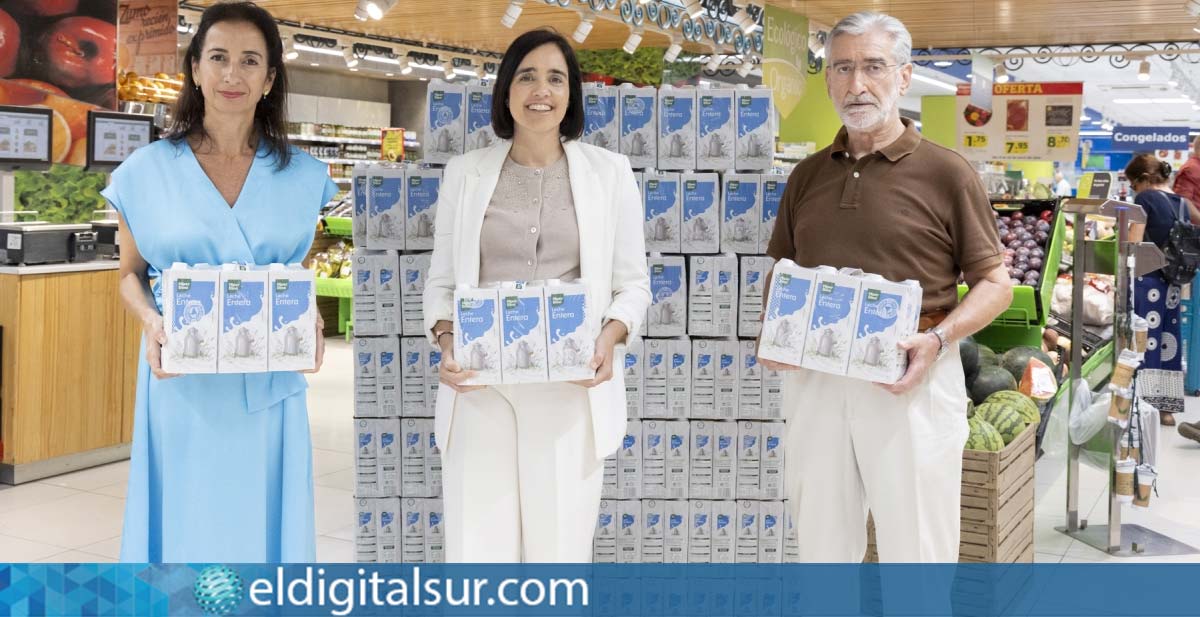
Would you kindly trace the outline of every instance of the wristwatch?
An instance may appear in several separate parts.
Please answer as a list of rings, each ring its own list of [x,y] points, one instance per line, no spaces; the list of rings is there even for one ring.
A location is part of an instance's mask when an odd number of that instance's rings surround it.
[[[944,329],[940,326],[936,326],[927,330],[926,333],[932,334],[938,338],[940,346],[936,359],[941,359],[949,349],[950,343],[949,339]]]
[[[433,332],[435,339],[435,343],[440,343],[440,337],[445,334],[453,334],[453,329],[440,329],[442,330],[435,329]]]

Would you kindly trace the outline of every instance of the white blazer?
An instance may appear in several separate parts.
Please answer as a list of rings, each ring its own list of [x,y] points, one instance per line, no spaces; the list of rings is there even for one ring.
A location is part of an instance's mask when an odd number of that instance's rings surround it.
[[[587,282],[597,332],[602,322],[615,319],[625,324],[631,336],[636,336],[651,301],[644,242],[642,201],[627,157],[574,140],[564,143],[579,233],[581,278]],[[437,206],[434,249],[423,298],[424,327],[432,345],[437,346],[431,331],[438,320],[453,320],[453,292],[456,284],[479,285],[480,235],[485,214],[511,146],[507,141],[488,148],[474,151],[454,158],[446,165]],[[623,376],[623,356],[613,358],[613,379],[588,390],[596,458],[603,458],[618,449],[626,430],[626,395]],[[439,389],[435,415],[436,441],[444,449],[450,446],[449,439],[457,392],[443,384]]]

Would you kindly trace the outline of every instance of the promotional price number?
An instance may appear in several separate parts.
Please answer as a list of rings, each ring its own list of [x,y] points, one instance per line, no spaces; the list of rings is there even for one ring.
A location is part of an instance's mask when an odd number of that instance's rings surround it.
[[[964,135],[963,140],[963,145],[968,148],[986,148],[988,144],[988,140],[986,135]]]
[[[1047,138],[1047,146],[1052,149],[1059,149],[1072,147],[1071,146],[1072,139],[1067,135],[1049,135]]]
[[[1029,145],[1028,141],[1022,140],[1016,141],[1005,141],[1005,153],[1010,154],[1027,154],[1029,151]]]

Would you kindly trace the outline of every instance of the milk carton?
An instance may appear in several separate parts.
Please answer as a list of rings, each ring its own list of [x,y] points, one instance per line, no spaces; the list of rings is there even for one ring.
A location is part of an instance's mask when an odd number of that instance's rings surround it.
[[[664,528],[666,524],[664,502],[660,500],[648,499],[641,502],[642,509],[641,516],[642,525],[641,550],[641,563],[663,563],[663,554]]]
[[[905,338],[917,333],[922,297],[922,290],[918,281],[910,280],[903,283],[892,283],[877,275],[869,275],[861,278],[861,288],[856,326],[850,352],[850,360],[846,376],[882,383],[893,384],[903,376],[907,368],[907,354],[896,346]]]
[[[761,433],[761,445],[759,491],[759,499],[778,500],[784,498],[784,450],[785,424],[778,422],[765,422],[760,425]]]
[[[641,558],[641,540],[642,536],[641,521],[641,501],[617,501],[617,514],[618,518],[616,546],[617,552],[617,563],[638,563]]]
[[[839,375],[845,375],[849,362],[851,345],[853,338],[860,281],[858,277],[827,267],[821,267],[814,289],[809,331],[805,339],[802,367]]]
[[[737,514],[737,530],[735,563],[757,563],[759,554],[759,502],[748,500],[740,500],[736,502]]]
[[[693,499],[711,499],[713,491],[713,458],[715,450],[714,431],[713,422],[700,420],[691,422],[690,433],[691,433],[690,462],[689,497]]]
[[[803,351],[814,303],[813,299],[817,271],[800,267],[790,260],[784,258],[774,266],[771,285],[767,298],[767,306],[759,348],[759,357],[799,367],[803,360]]]
[[[378,431],[380,427],[374,419],[355,419],[355,465],[356,485],[355,494],[360,496],[369,497],[380,496],[378,459],[379,439]]]
[[[617,461],[617,494],[619,499],[636,499],[642,496],[643,476],[643,435],[642,420],[628,420],[627,429],[620,448],[616,453]]]
[[[400,282],[395,279],[399,263],[396,252],[372,251],[356,249],[353,253],[353,290],[354,300],[353,307],[354,331],[356,335],[368,336],[400,333]],[[383,298],[384,307],[380,307],[379,297]],[[381,277],[387,277],[386,281],[381,284]]]
[[[738,325],[738,335],[742,337],[758,337],[761,331],[764,302],[767,293],[766,284],[768,274],[774,265],[774,261],[771,257],[763,256],[743,256],[740,260],[739,294],[738,311],[739,320]]]
[[[553,381],[585,380],[594,378],[595,373],[590,364],[595,352],[595,340],[598,335],[598,320],[592,316],[586,283],[581,280],[569,283],[552,280],[547,282],[544,288],[547,342],[548,380]]]
[[[377,468],[378,468],[377,495],[383,497],[396,496],[401,494],[401,445],[399,441],[400,431],[400,420],[396,418],[382,418],[371,420],[376,426],[378,437]]]
[[[667,421],[659,420],[643,420],[642,425],[642,497],[647,498],[661,499],[666,497],[665,470],[667,440]]]
[[[759,230],[761,215],[762,199],[758,174],[726,172],[723,177],[722,204],[721,251],[748,254],[759,253]]]
[[[626,345],[623,356],[617,355],[623,362],[624,379],[626,391],[626,402],[627,418],[632,419],[638,419],[642,417],[642,412],[644,396],[644,384],[645,350],[644,339],[638,338],[631,338]]]
[[[423,510],[424,519],[426,523],[425,531],[426,563],[445,563],[444,503],[441,498],[424,499]]]
[[[774,156],[774,112],[771,90],[763,87],[749,88],[740,85],[736,93],[737,136],[735,158],[735,168],[741,170],[770,170]]]
[[[735,543],[737,539],[737,529],[738,503],[733,501],[711,501],[712,517],[712,526],[711,563],[735,563]]]
[[[785,534],[784,521],[784,504],[780,501],[763,501],[758,503],[759,513],[758,543],[759,553],[757,559],[757,563],[783,563],[783,542]]]
[[[268,368],[267,348],[269,328],[267,298],[268,273],[264,270],[226,264],[222,267],[219,291],[220,325],[218,372],[224,373],[248,373],[265,372]]]
[[[367,242],[362,248],[377,250],[397,249],[402,251],[405,247],[405,209],[404,205],[405,187],[405,170],[401,167],[376,167],[370,173],[368,180],[368,229]]]
[[[702,499],[692,499],[688,504],[690,510],[688,524],[688,563],[711,563],[712,537],[713,531],[712,508],[712,502]]]
[[[593,536],[593,563],[617,563],[617,522],[618,517],[617,508],[617,502],[610,499],[601,500],[596,529]]]
[[[783,419],[782,410],[782,394],[784,373],[770,369],[764,369],[762,375],[762,416],[764,420],[779,420]]]
[[[690,473],[690,426],[688,420],[673,420],[666,422],[666,439],[667,445],[664,477],[667,499],[687,499],[689,495]]]
[[[761,176],[762,206],[759,233],[759,253],[766,254],[773,233],[784,193],[786,189],[787,177],[782,175],[766,174]]]
[[[669,370],[670,360],[669,341],[659,339],[643,339],[646,366],[644,380],[644,401],[642,417],[647,418],[668,418],[668,389],[667,378]]]
[[[668,341],[669,361],[667,380],[667,414],[669,418],[685,419],[689,417],[691,402],[691,366],[692,344],[687,338]]]
[[[470,151],[489,147],[498,141],[492,126],[491,117],[493,90],[492,85],[476,84],[469,84],[466,89],[467,102],[465,150]]]
[[[353,205],[352,214],[352,238],[354,246],[362,248],[367,247],[368,223],[368,179],[371,168],[369,164],[357,163],[352,168],[351,189],[351,196]]]
[[[715,269],[715,276],[712,295],[712,326],[711,331],[713,336],[735,336],[737,331],[738,275],[738,261],[736,256],[727,255],[712,258],[712,262]]]
[[[696,143],[697,133],[696,110],[696,90],[690,87],[676,88],[664,84],[659,90],[658,133],[658,168],[668,170],[690,170],[696,168]]]
[[[761,461],[761,422],[741,421],[738,426],[737,482],[736,493],[737,499],[757,499],[760,491]]]
[[[648,313],[648,332],[650,336],[662,337],[683,336],[686,332],[687,305],[685,284],[684,258],[680,256],[667,256],[652,254],[648,260],[648,266],[652,296],[652,304]]]
[[[400,342],[398,338],[393,336],[385,336],[373,341],[375,351],[376,377],[376,407],[379,417],[396,417],[401,415],[402,389],[403,382],[401,361]]]
[[[315,367],[317,345],[315,287],[314,272],[298,264],[285,265],[271,264],[269,274],[269,290],[271,335],[269,341],[269,371],[295,371],[310,370]]]
[[[617,456],[615,453],[605,457],[604,462],[601,497],[603,499],[616,499],[618,494],[618,471]]]
[[[388,498],[374,499],[375,511],[375,519],[377,523],[377,563],[399,563],[402,558],[402,537],[400,533],[401,525],[400,497],[390,497]]]
[[[430,169],[410,168],[405,179],[405,242],[407,250],[433,250],[434,244],[436,209],[442,178],[442,169]]]
[[[425,339],[417,337],[400,338],[400,366],[401,410],[400,415],[404,417],[431,417],[434,407],[434,401],[427,401],[426,372],[430,348]]]
[[[465,382],[471,385],[493,385],[502,383],[500,347],[500,319],[498,289],[478,289],[459,284],[454,293],[455,313],[454,357],[463,369],[476,371],[476,375]]]
[[[415,498],[403,498],[401,502],[402,521],[403,525],[401,530],[402,538],[402,553],[403,563],[422,563],[426,561],[427,553],[425,541],[426,535],[426,514],[424,500]]]
[[[162,350],[162,368],[165,372],[177,374],[193,373],[214,373],[218,372],[219,320],[218,289],[220,282],[220,271],[203,264],[193,268],[181,263],[176,263],[162,273],[161,282],[163,314],[163,321],[166,331],[167,341]]]
[[[735,158],[736,118],[734,112],[734,89],[702,89],[697,92],[697,156],[696,169],[711,170],[731,169],[735,167]]]
[[[664,502],[664,515],[665,523],[663,543],[663,563],[688,563],[689,517],[689,502],[685,500],[673,500]]]
[[[657,90],[653,87],[635,87],[630,84],[622,84],[619,89],[620,104],[619,108],[620,140],[619,152],[627,156],[633,169],[655,167],[657,155],[656,112],[657,104]]]
[[[584,128],[582,142],[614,152],[619,151],[620,131],[617,116],[618,98],[617,89],[600,83],[589,82],[583,85],[584,112]]]
[[[401,435],[402,442],[401,463],[401,494],[405,496],[424,497],[429,495],[426,473],[426,458],[427,452],[426,425],[427,421],[413,418],[406,418],[399,421],[402,426]]]
[[[441,351],[435,348],[431,348],[427,352],[426,393],[426,400],[430,410],[430,415],[436,406],[437,397],[440,381],[439,372],[441,360]]]
[[[716,341],[698,339],[692,341],[692,395],[690,412],[687,417],[711,419],[715,416],[715,375],[718,358],[718,349]]]
[[[645,218],[644,231],[646,250],[679,253],[681,249],[681,240],[680,231],[682,220],[680,174],[673,172],[662,172],[646,171],[643,177],[643,201]]]
[[[375,563],[378,558],[378,524],[377,526],[375,499],[359,498],[355,500],[355,535],[356,563]]]
[[[715,364],[714,392],[715,408],[715,417],[724,420],[733,420],[738,418],[739,392],[739,377],[740,349],[739,342],[734,340],[717,341],[718,354]]]
[[[443,482],[442,467],[442,453],[440,447],[436,442],[435,424],[433,419],[422,419],[425,435],[426,452],[425,461],[425,474],[427,489],[427,494],[431,497],[438,497],[442,495]]]
[[[421,336],[425,335],[423,323],[423,295],[426,281],[431,262],[431,254],[427,253],[420,254],[407,254],[398,258],[400,263],[401,289],[401,297],[400,301],[402,325],[396,332],[409,336]],[[381,297],[377,297],[381,312],[385,310]]]
[[[715,258],[706,256],[692,256],[690,260],[688,294],[688,333],[693,336],[713,336],[713,299],[717,283]]]
[[[799,563],[799,545],[798,532],[796,528],[794,518],[791,512],[790,504],[785,502],[784,507],[785,511],[786,533],[785,531],[783,554],[783,562],[788,563]]]
[[[739,447],[738,435],[740,423],[730,422],[712,422],[715,448],[713,452],[713,499],[734,499],[736,495]]]
[[[714,173],[695,173],[689,172],[681,174],[682,198],[682,215],[681,252],[686,253],[717,253],[720,248],[719,236],[720,216],[720,184],[718,175]]]
[[[377,357],[378,351],[377,344],[385,339],[373,337],[365,338],[359,337],[354,339],[354,374],[353,379],[355,394],[353,412],[356,417],[380,417],[381,413],[378,404],[378,366]]]
[[[466,90],[464,86],[452,84],[439,79],[433,79],[428,82],[427,95],[427,109],[425,133],[422,145],[424,163],[445,164],[453,157],[464,152],[466,135],[465,108]]]
[[[738,377],[738,412],[737,419],[763,419],[763,403],[762,384],[764,369],[758,362],[758,358],[756,341],[746,340],[738,343],[740,358]]]
[[[547,381],[547,355],[546,304],[542,286],[528,286],[519,283],[504,286],[500,292],[502,351],[502,376],[504,384],[533,383],[543,383]]]

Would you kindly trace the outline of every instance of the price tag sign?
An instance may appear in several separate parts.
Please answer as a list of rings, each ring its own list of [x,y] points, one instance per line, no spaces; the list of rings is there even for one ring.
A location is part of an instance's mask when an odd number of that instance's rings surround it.
[[[404,129],[398,128],[387,128],[382,130],[381,139],[381,159],[386,161],[397,162],[404,160]]]
[[[1047,147],[1051,149],[1061,149],[1074,147],[1072,145],[1072,141],[1069,135],[1061,134],[1049,135],[1047,138]]]
[[[973,148],[980,149],[987,148],[988,144],[988,140],[986,135],[972,134],[967,134],[963,136],[963,146],[967,148]]]
[[[1013,141],[1005,141],[1005,153],[1014,155],[1029,154],[1029,142],[1026,140],[1017,140]]]

